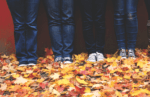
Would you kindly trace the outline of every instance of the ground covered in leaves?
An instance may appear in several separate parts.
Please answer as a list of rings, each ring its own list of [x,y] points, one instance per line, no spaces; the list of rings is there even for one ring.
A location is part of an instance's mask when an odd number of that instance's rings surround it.
[[[106,55],[107,58],[104,61],[92,63],[86,61],[87,55],[86,53],[82,53],[78,55],[73,55],[74,62],[72,64],[54,63],[54,61],[52,53],[47,54],[45,57],[39,57],[37,66],[18,67],[18,62],[13,54],[9,56],[3,55],[0,58],[0,97],[142,97],[150,97],[150,59],[147,55],[147,50],[136,49],[136,53],[137,57],[136,59],[131,58],[125,59],[121,59],[121,57],[116,54],[113,55],[107,54]]]

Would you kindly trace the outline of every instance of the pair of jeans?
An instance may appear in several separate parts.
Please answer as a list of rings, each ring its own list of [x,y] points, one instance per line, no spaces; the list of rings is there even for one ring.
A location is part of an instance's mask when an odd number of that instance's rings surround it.
[[[150,21],[150,0],[145,0],[145,2],[148,14],[148,18]]]
[[[86,48],[89,54],[91,53],[100,52],[98,53],[103,53],[104,49],[105,41],[105,17],[106,5],[106,1],[108,0],[81,0],[81,8],[82,18],[83,30],[83,34],[86,46]],[[95,30],[96,36],[95,34],[95,38],[94,40],[93,27],[93,22],[95,25]]]
[[[75,30],[74,17],[74,0],[44,0],[44,3],[48,17],[49,32],[51,40],[52,47],[53,53],[54,51],[55,58],[60,57],[72,57],[73,47],[73,43]]]
[[[114,8],[114,26],[117,40],[119,49],[126,49],[125,42],[125,31],[127,34],[127,43],[128,49],[133,49],[134,51],[136,44],[136,40],[138,31],[138,27],[137,12],[137,8],[138,0],[113,0]]]
[[[27,63],[36,63],[37,61],[37,53],[36,55],[37,49],[37,17],[39,5],[39,0],[7,0],[7,3],[11,13],[13,19],[14,27],[15,46],[16,50],[16,56],[21,65],[23,63],[29,64]]]

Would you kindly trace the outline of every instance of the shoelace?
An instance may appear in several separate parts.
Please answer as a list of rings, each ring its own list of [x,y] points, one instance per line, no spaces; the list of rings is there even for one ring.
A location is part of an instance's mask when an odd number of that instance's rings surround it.
[[[97,53],[98,57],[100,57],[100,58],[104,57],[102,53]]]
[[[134,53],[134,51],[130,49],[129,52],[130,55],[133,55]]]
[[[70,57],[66,57],[63,59],[67,60],[71,60],[71,58]]]
[[[61,57],[57,57],[55,60],[55,62],[62,60],[61,59]]]

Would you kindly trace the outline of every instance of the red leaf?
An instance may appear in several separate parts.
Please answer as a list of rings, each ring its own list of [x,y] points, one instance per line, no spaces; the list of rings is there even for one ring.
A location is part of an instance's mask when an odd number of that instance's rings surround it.
[[[79,87],[75,86],[76,90],[79,94],[84,94],[85,87],[83,87],[80,89]]]
[[[76,96],[80,93],[78,93],[73,90],[72,89],[69,93],[70,96],[73,97],[71,96]]]
[[[40,87],[43,89],[45,88],[46,84],[44,83],[40,83],[39,86]]]

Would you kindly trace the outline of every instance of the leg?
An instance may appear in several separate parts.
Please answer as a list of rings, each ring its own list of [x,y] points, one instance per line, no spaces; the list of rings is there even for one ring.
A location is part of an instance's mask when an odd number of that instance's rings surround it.
[[[95,23],[96,33],[96,52],[103,53],[104,49],[105,41],[105,18],[106,4],[106,0],[95,0],[94,5],[94,17],[95,21],[94,19]]]
[[[84,38],[86,46],[86,48],[89,54],[91,53],[95,53],[96,51],[96,46],[93,33],[93,0],[81,0],[81,7],[82,19],[83,33]]]
[[[113,0],[114,6],[114,26],[117,40],[119,49],[126,49],[125,44],[125,23],[123,22],[125,22],[124,18],[125,20],[124,16],[125,18],[125,1],[127,0]]]
[[[127,38],[128,49],[130,49],[134,50],[135,49],[136,41],[138,31],[138,27],[137,12],[137,8],[138,0],[126,0],[126,24]]]
[[[45,7],[47,12],[48,17],[49,33],[51,38],[52,48],[53,51],[56,59],[58,57],[63,57],[62,54],[63,47],[62,38],[61,24],[61,20],[60,7],[60,1],[62,0],[44,0]]]
[[[37,19],[39,4],[39,0],[26,0],[26,28],[27,26],[26,33],[26,47],[28,55],[28,61],[29,63],[33,63],[36,64],[37,62],[37,53],[36,55],[37,49]]]
[[[73,44],[75,29],[74,25],[75,27],[74,20],[74,0],[61,0],[61,4],[62,18],[62,29],[63,45],[63,57],[69,57],[71,58],[72,56],[73,48]]]
[[[25,25],[25,0],[7,0],[7,3],[9,7],[13,20],[14,26],[14,30],[15,44],[16,52],[16,56],[20,64],[27,64],[28,60],[27,59],[26,44],[25,33],[25,28],[26,30]]]
[[[150,21],[150,0],[145,0],[145,2],[148,14],[148,18]]]
[[[149,44],[148,49],[150,53],[150,0],[145,0],[146,7],[147,9],[148,15],[147,28],[148,40],[148,46]]]

